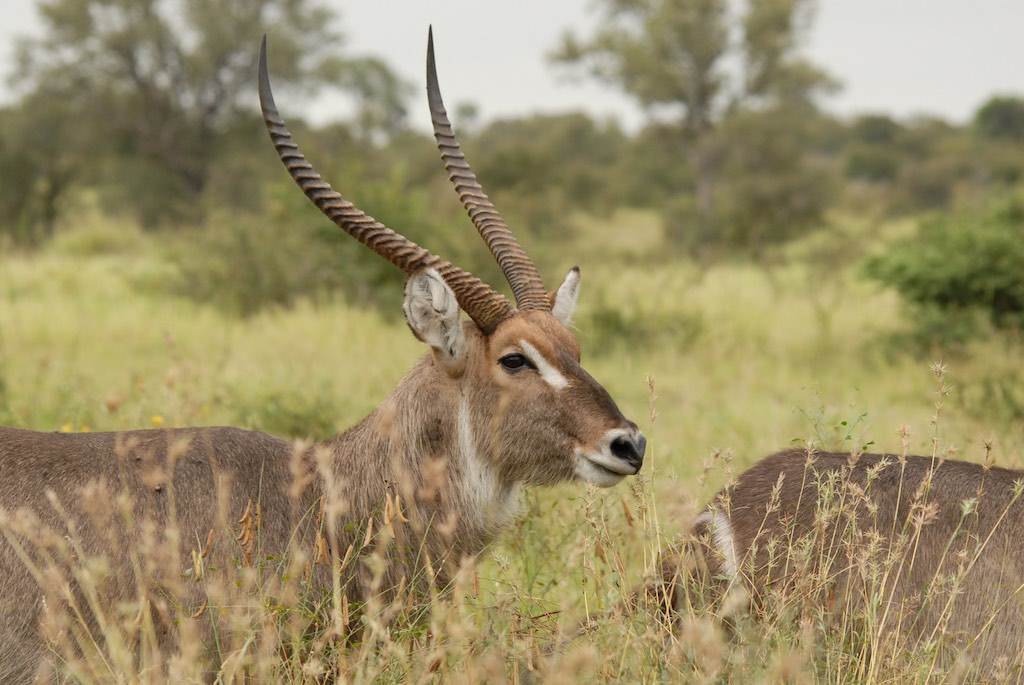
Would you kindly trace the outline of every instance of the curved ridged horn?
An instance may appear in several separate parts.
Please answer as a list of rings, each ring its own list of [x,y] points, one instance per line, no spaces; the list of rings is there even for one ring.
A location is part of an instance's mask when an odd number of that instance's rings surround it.
[[[441,97],[436,71],[431,28],[428,32],[427,65],[427,93],[435,139],[446,169],[463,205],[503,272],[512,290],[519,310],[550,310],[550,304],[541,278],[534,264],[522,248],[478,182],[458,144]]]
[[[321,177],[305,159],[280,116],[272,95],[266,60],[266,34],[261,42],[259,61],[259,95],[265,125],[281,160],[294,180],[310,200],[329,218],[347,233],[408,274],[423,268],[435,268],[452,290],[460,306],[485,333],[491,333],[500,323],[514,314],[515,310],[506,298],[469,273],[440,258],[379,222],[347,201],[326,182]]]

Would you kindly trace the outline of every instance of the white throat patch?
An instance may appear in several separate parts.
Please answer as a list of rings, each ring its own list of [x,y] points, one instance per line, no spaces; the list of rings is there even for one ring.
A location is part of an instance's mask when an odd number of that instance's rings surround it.
[[[462,458],[464,479],[463,486],[469,509],[469,515],[474,518],[473,523],[485,530],[491,530],[496,533],[512,524],[520,513],[520,486],[516,484],[508,488],[502,487],[491,465],[483,460],[478,453],[471,421],[468,400],[462,396],[459,406],[457,427],[458,433],[458,443]]]
[[[542,354],[531,344],[524,340],[520,340],[519,344],[523,351],[537,370],[543,380],[556,390],[562,389],[568,386],[569,382],[561,372],[546,360]]]

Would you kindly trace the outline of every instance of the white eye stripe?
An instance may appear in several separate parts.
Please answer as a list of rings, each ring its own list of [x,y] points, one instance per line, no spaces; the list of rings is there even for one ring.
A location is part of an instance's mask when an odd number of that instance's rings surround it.
[[[555,389],[559,390],[568,386],[569,382],[561,372],[545,359],[543,355],[531,344],[523,339],[518,342],[524,353],[536,368],[542,379]]]

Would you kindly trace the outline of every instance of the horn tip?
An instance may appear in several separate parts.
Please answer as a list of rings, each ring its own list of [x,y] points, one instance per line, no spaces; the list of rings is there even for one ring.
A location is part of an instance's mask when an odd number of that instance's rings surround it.
[[[444,106],[440,91],[437,74],[432,32],[432,25],[428,30],[428,40],[426,66],[426,74],[428,106],[432,113],[437,112],[444,113]]]
[[[276,106],[273,97],[270,84],[267,62],[267,35],[264,33],[261,40],[258,62],[258,86],[261,108],[265,113],[272,111],[276,112]]]
[[[436,71],[432,30],[432,25],[428,29],[427,61],[428,82],[432,78],[436,81]]]

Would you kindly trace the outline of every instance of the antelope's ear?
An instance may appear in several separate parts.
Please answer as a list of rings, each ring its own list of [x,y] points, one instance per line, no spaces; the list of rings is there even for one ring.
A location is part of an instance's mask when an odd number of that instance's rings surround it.
[[[552,315],[565,326],[569,326],[576,306],[578,296],[580,280],[580,272],[579,267],[575,266],[568,273],[560,286],[548,295],[552,309]]]
[[[423,269],[412,274],[407,278],[403,308],[409,325],[416,337],[431,346],[444,367],[448,368],[463,357],[465,342],[459,306],[454,293],[435,269]]]

